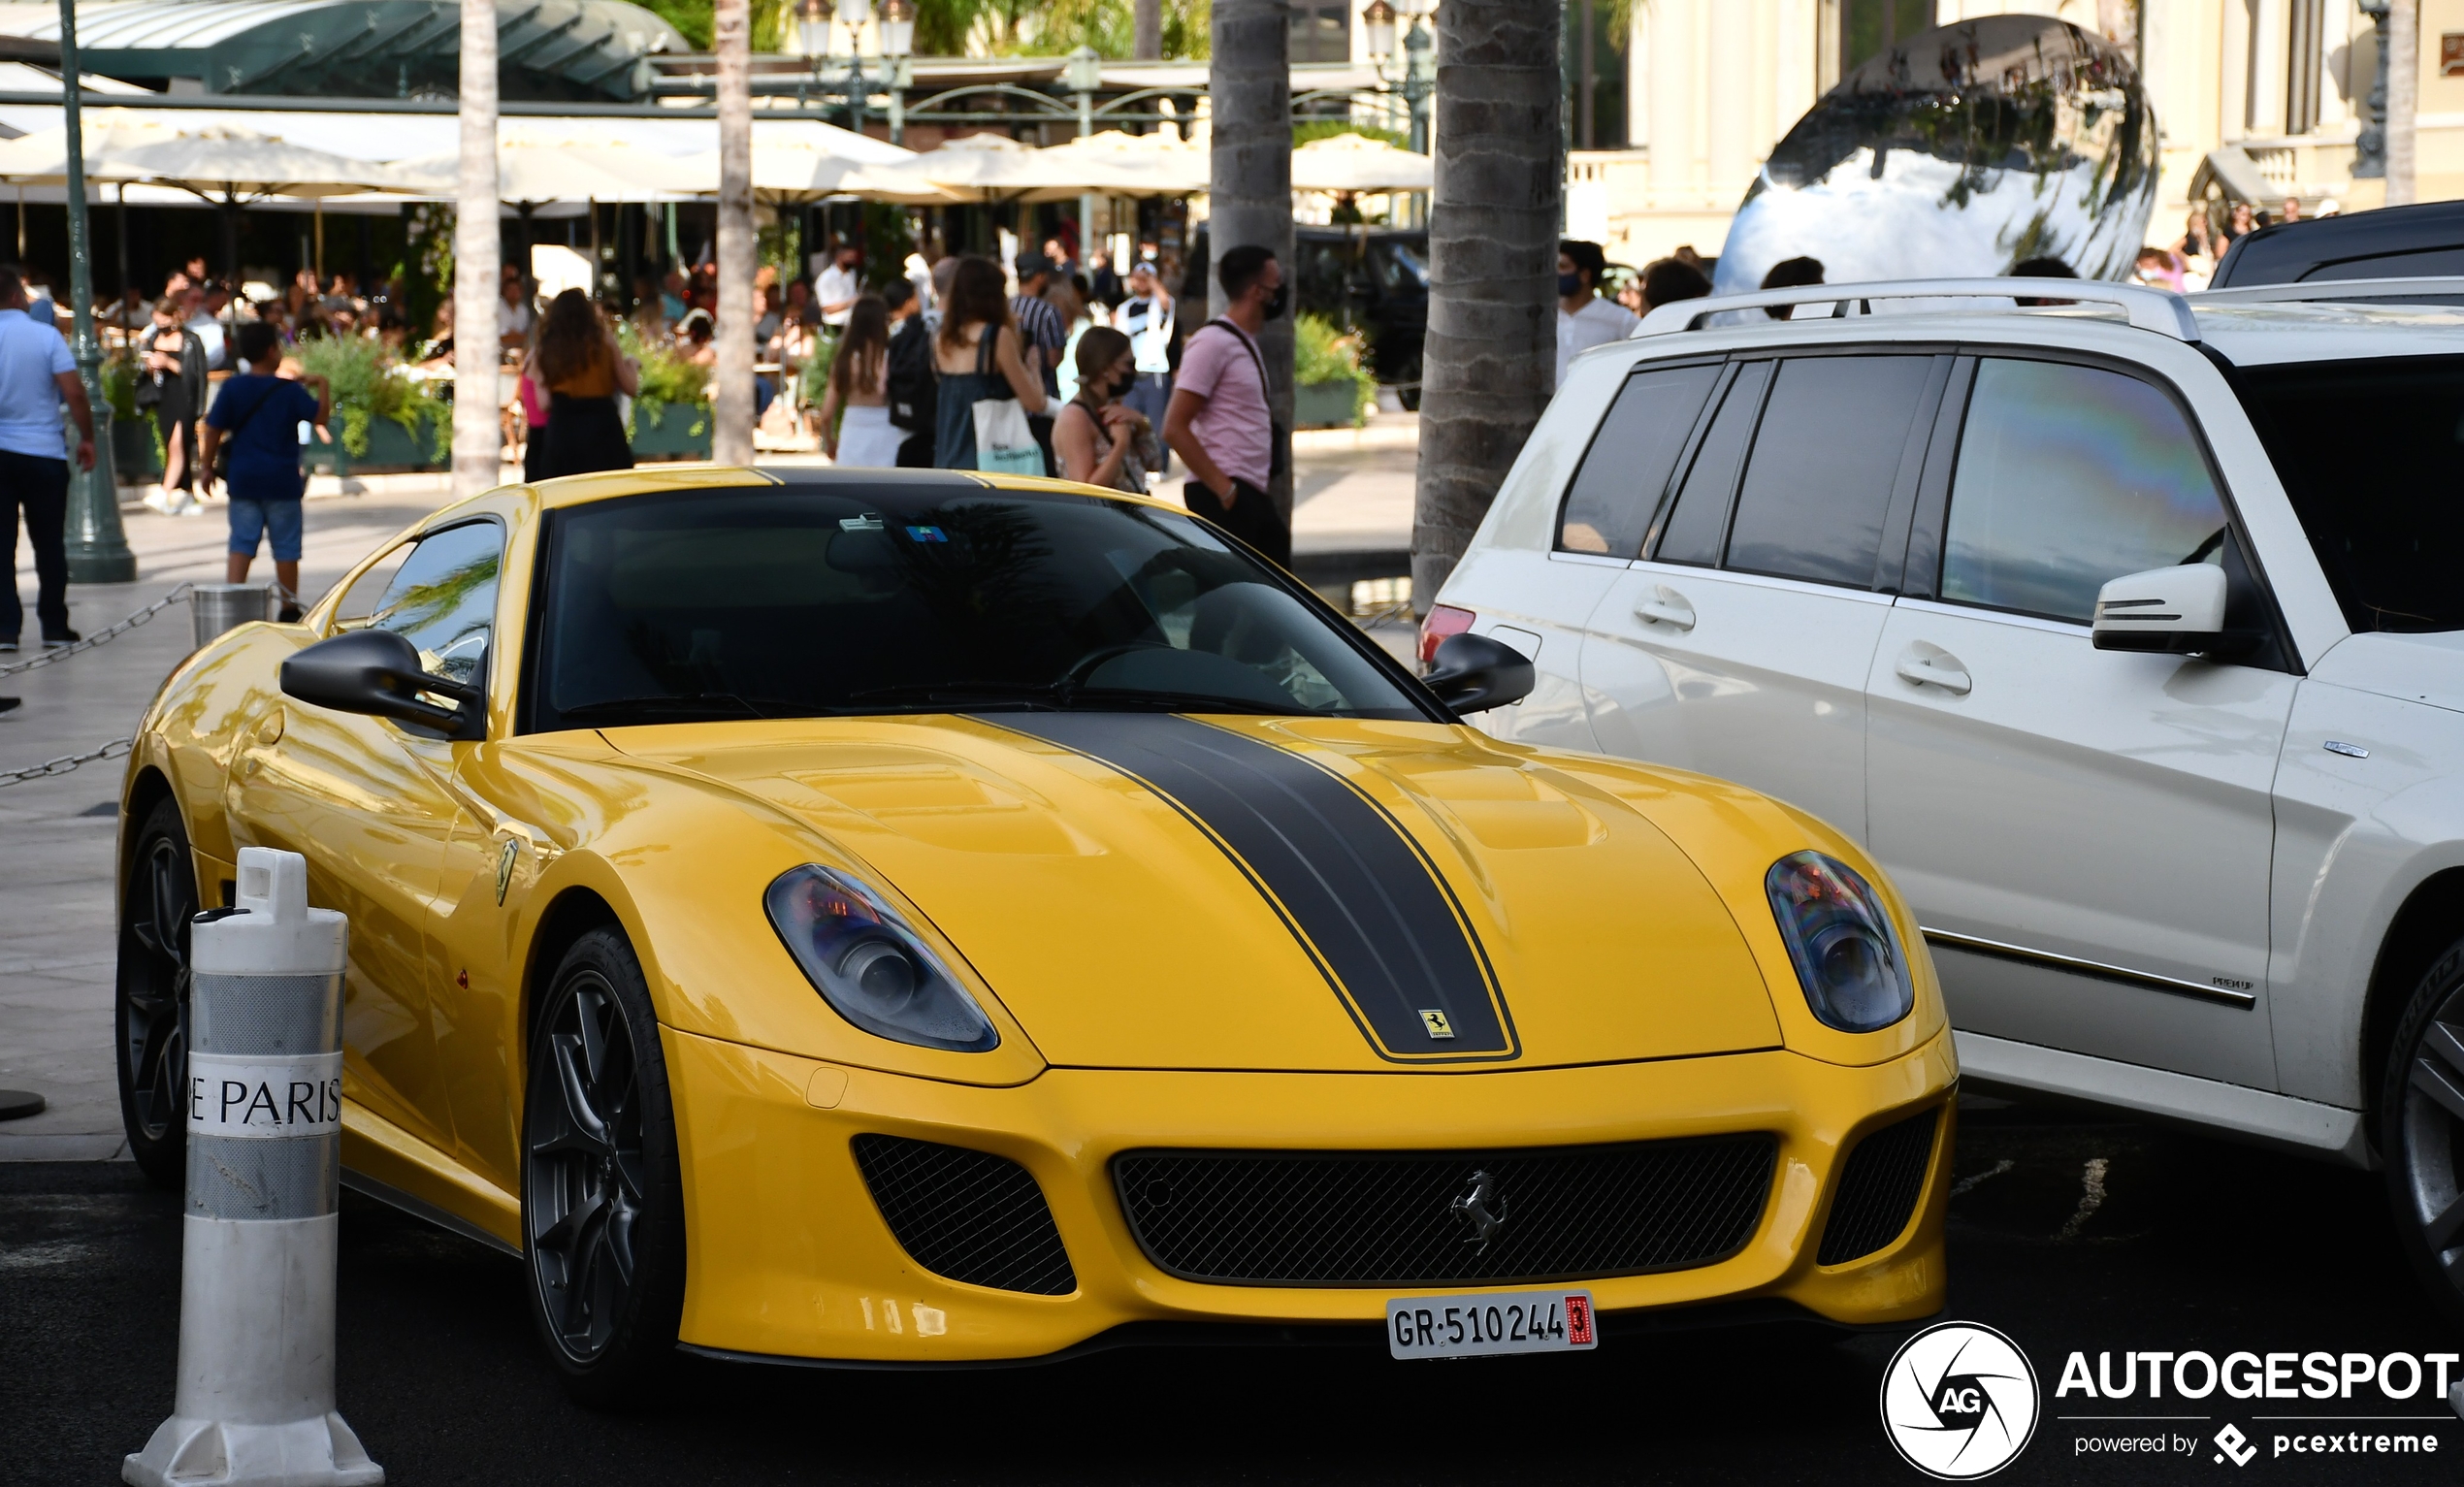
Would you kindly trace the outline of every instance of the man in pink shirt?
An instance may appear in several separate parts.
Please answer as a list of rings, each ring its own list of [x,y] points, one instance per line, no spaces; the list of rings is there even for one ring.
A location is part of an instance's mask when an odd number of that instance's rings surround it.
[[[1164,421],[1163,436],[1195,477],[1183,489],[1189,510],[1217,524],[1278,563],[1289,566],[1291,539],[1288,524],[1266,491],[1272,475],[1275,439],[1263,362],[1255,341],[1265,323],[1283,314],[1288,300],[1281,266],[1269,248],[1241,244],[1224,253],[1217,274],[1227,297],[1227,311],[1189,336]]]

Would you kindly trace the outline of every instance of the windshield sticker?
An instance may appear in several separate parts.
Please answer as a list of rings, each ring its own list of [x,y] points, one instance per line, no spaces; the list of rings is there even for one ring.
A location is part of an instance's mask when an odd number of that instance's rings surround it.
[[[911,525],[903,529],[911,539],[920,543],[932,543],[947,542],[949,538],[941,527],[928,525],[920,526]]]

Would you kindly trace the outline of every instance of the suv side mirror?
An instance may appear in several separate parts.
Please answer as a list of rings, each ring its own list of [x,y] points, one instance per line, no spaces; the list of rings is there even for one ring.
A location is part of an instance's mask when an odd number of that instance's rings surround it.
[[[1508,646],[1489,636],[1461,633],[1446,638],[1435,651],[1435,667],[1422,680],[1452,712],[1463,715],[1517,702],[1530,694],[1537,680],[1533,662]]]
[[[386,718],[460,739],[484,738],[485,688],[430,673],[422,668],[418,651],[406,638],[391,630],[370,629],[345,632],[303,648],[280,664],[280,691],[294,699],[334,710]],[[422,693],[453,698],[456,706],[444,707],[421,699]]]
[[[2197,564],[2129,574],[2107,583],[2100,591],[2091,629],[2095,649],[2164,654],[2231,654],[2250,649],[2259,638],[2225,629],[2229,580],[2222,566]]]

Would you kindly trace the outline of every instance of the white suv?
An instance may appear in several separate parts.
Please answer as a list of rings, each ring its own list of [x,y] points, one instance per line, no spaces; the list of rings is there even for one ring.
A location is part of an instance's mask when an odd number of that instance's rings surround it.
[[[1433,608],[1423,646],[1468,628],[1531,655],[1539,680],[1522,703],[1484,715],[1499,736],[1597,750],[1735,779],[1818,814],[1866,843],[1916,910],[1946,986],[1967,1085],[2058,1093],[2387,1170],[2409,1246],[2457,1315],[2464,1283],[2464,313],[2369,305],[2422,283],[2305,285],[2182,297],[2134,286],[1984,280],[1799,290],[1663,307],[1630,339],[1579,359]],[[1832,316],[1773,320],[1763,307],[1838,301]],[[2060,293],[2075,305],[2021,310],[2012,297]]]

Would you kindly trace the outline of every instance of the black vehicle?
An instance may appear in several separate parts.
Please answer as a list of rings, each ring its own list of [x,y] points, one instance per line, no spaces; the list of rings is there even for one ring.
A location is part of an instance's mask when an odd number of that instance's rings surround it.
[[[2271,284],[2464,275],[2464,202],[2448,201],[2377,210],[2265,227],[2234,241],[2220,265],[2210,286],[2217,289]]]
[[[1342,328],[1366,330],[1372,372],[1380,383],[1394,385],[1406,408],[1417,408],[1428,307],[1428,233],[1424,230],[1305,226],[1295,229],[1295,262],[1290,265],[1295,311],[1321,314]],[[1197,228],[1180,293],[1192,306],[1204,303],[1210,289],[1211,252],[1207,226]],[[1204,321],[1201,316],[1182,321],[1184,333]]]

